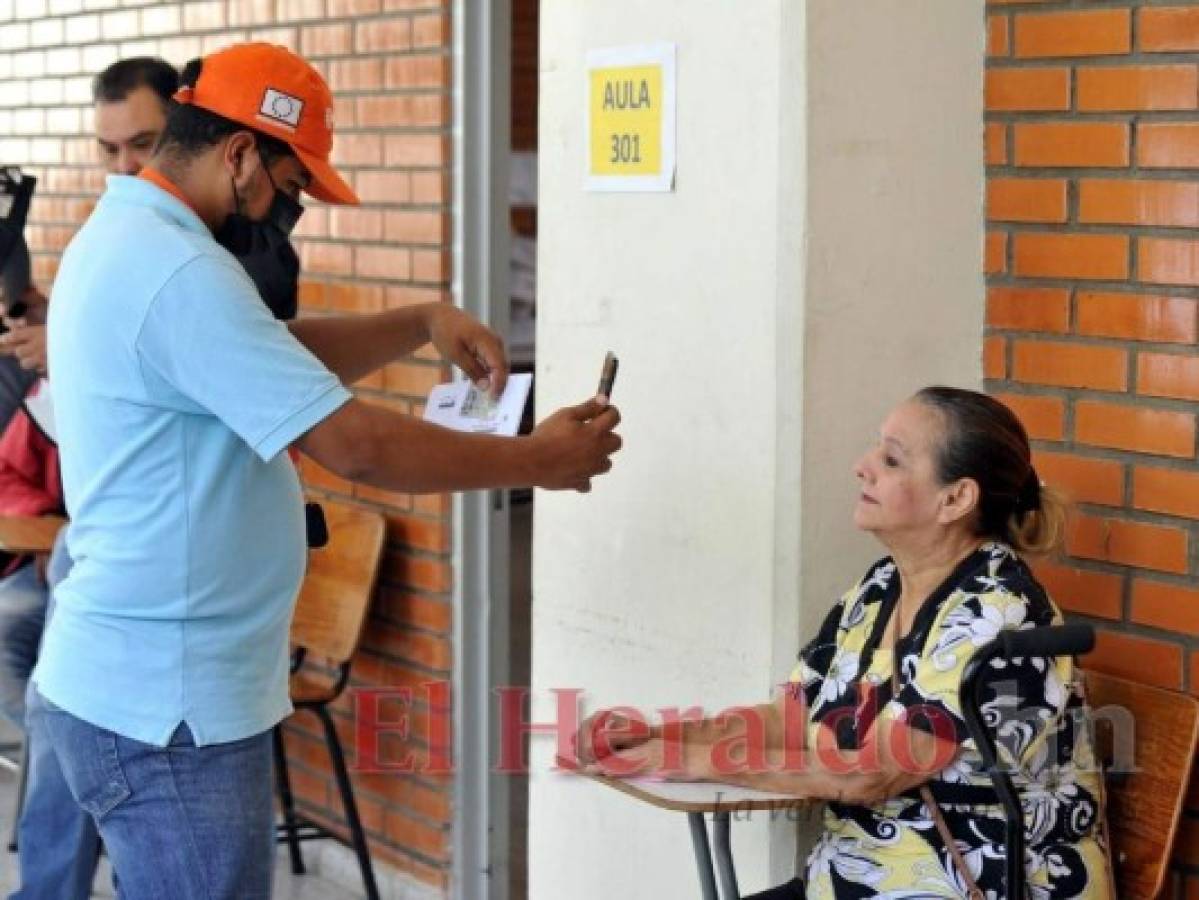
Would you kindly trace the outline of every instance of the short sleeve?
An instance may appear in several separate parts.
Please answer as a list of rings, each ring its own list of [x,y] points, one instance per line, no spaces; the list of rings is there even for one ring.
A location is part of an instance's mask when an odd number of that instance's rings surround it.
[[[958,594],[958,602],[950,601],[919,652],[905,655],[902,661],[901,689],[884,714],[953,743],[973,747],[962,712],[960,689],[967,664],[981,648],[991,643],[1000,632],[1051,624],[1034,620],[1027,599],[1019,594],[997,591],[980,594]],[[1010,761],[1021,761],[1063,711],[1068,698],[1061,675],[1051,658],[1027,657],[1014,659],[995,659],[982,674],[979,694],[981,718],[991,730],[992,738]]]
[[[291,334],[287,327],[273,318],[254,290],[252,282],[234,263],[202,255],[188,262],[171,276],[150,304],[134,345],[149,396],[169,406],[182,397],[221,420],[267,462],[351,398],[351,394],[329,370]]]

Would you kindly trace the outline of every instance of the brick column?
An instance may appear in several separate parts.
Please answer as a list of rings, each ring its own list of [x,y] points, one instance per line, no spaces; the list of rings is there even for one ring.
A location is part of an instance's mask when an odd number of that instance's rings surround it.
[[[1199,395],[1199,358],[1195,351],[1199,289],[1199,82],[1199,8],[1129,1],[1085,8],[1073,3],[988,4],[985,154],[988,172],[986,372],[989,386],[1018,411],[1036,442],[1041,477],[1071,494],[1078,505],[1063,558],[1037,567],[1040,575],[1061,606],[1100,624],[1100,642],[1086,665],[1144,682],[1199,691],[1199,471],[1196,467],[1196,406]],[[1180,891],[1183,871],[1199,874],[1199,817],[1187,815],[1177,853]],[[1199,888],[1199,877],[1190,877],[1186,897]]]

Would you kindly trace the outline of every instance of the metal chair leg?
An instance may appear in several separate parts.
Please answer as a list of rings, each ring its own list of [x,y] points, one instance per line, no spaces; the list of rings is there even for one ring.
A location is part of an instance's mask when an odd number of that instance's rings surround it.
[[[339,738],[330,715],[325,707],[319,706],[313,709],[324,724],[326,740],[341,796],[343,807],[351,833],[352,844],[358,859],[368,900],[379,900],[379,891],[377,886],[365,833],[361,823]]]
[[[283,830],[289,849],[292,872],[298,875],[306,872],[297,830],[298,824],[290,781],[281,726],[275,725],[272,735],[274,751],[277,786],[283,815]]]
[[[696,812],[690,812],[688,818],[703,900],[719,900],[713,868],[713,864],[704,814]]]
[[[26,741],[22,743],[19,753],[19,765],[17,789],[13,819],[8,847],[9,852],[18,852],[18,839],[19,825],[23,811],[27,791],[28,777],[27,736]]]
[[[740,896],[731,849],[730,837],[731,818],[729,812],[719,812],[714,815],[714,840],[716,847],[716,861],[720,879],[721,889],[725,900],[740,900]]]

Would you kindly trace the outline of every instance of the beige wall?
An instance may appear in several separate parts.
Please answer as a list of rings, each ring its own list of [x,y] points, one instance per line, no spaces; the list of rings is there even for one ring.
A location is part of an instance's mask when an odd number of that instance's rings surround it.
[[[623,359],[617,392],[628,446],[591,496],[539,495],[534,529],[534,717],[552,717],[551,687],[585,687],[589,708],[632,701],[647,708],[697,702],[715,712],[730,704],[763,701],[788,670],[801,640],[874,551],[848,527],[852,458],[872,438],[879,416],[890,403],[929,379],[977,383],[981,327],[981,4],[959,0],[876,0],[866,3],[701,0],[542,0],[538,406],[545,410],[590,392],[603,351],[612,347]],[[553,742],[535,738],[530,816],[530,897],[690,896],[696,889],[684,819],[552,772]],[[675,193],[595,195],[583,192],[583,63],[588,49],[658,41],[678,44],[678,179]],[[758,818],[733,829],[743,891],[759,889],[789,868],[794,845],[790,830]]]
[[[982,3],[977,0],[856,0],[808,2],[808,242],[806,250],[804,415],[804,557],[818,562],[803,569],[804,631],[814,630],[829,599],[844,590],[865,562],[880,554],[873,541],[851,536],[846,522],[857,489],[848,471],[890,406],[925,384],[943,382],[980,389],[984,302],[981,263],[983,233],[982,104],[983,42]]]

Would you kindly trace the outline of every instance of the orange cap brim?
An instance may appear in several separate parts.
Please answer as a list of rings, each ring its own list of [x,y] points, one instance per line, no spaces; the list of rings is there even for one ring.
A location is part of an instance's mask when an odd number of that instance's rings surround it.
[[[327,161],[293,145],[292,149],[308,171],[312,180],[305,191],[316,199],[332,204],[357,205],[361,202],[356,194]]]

